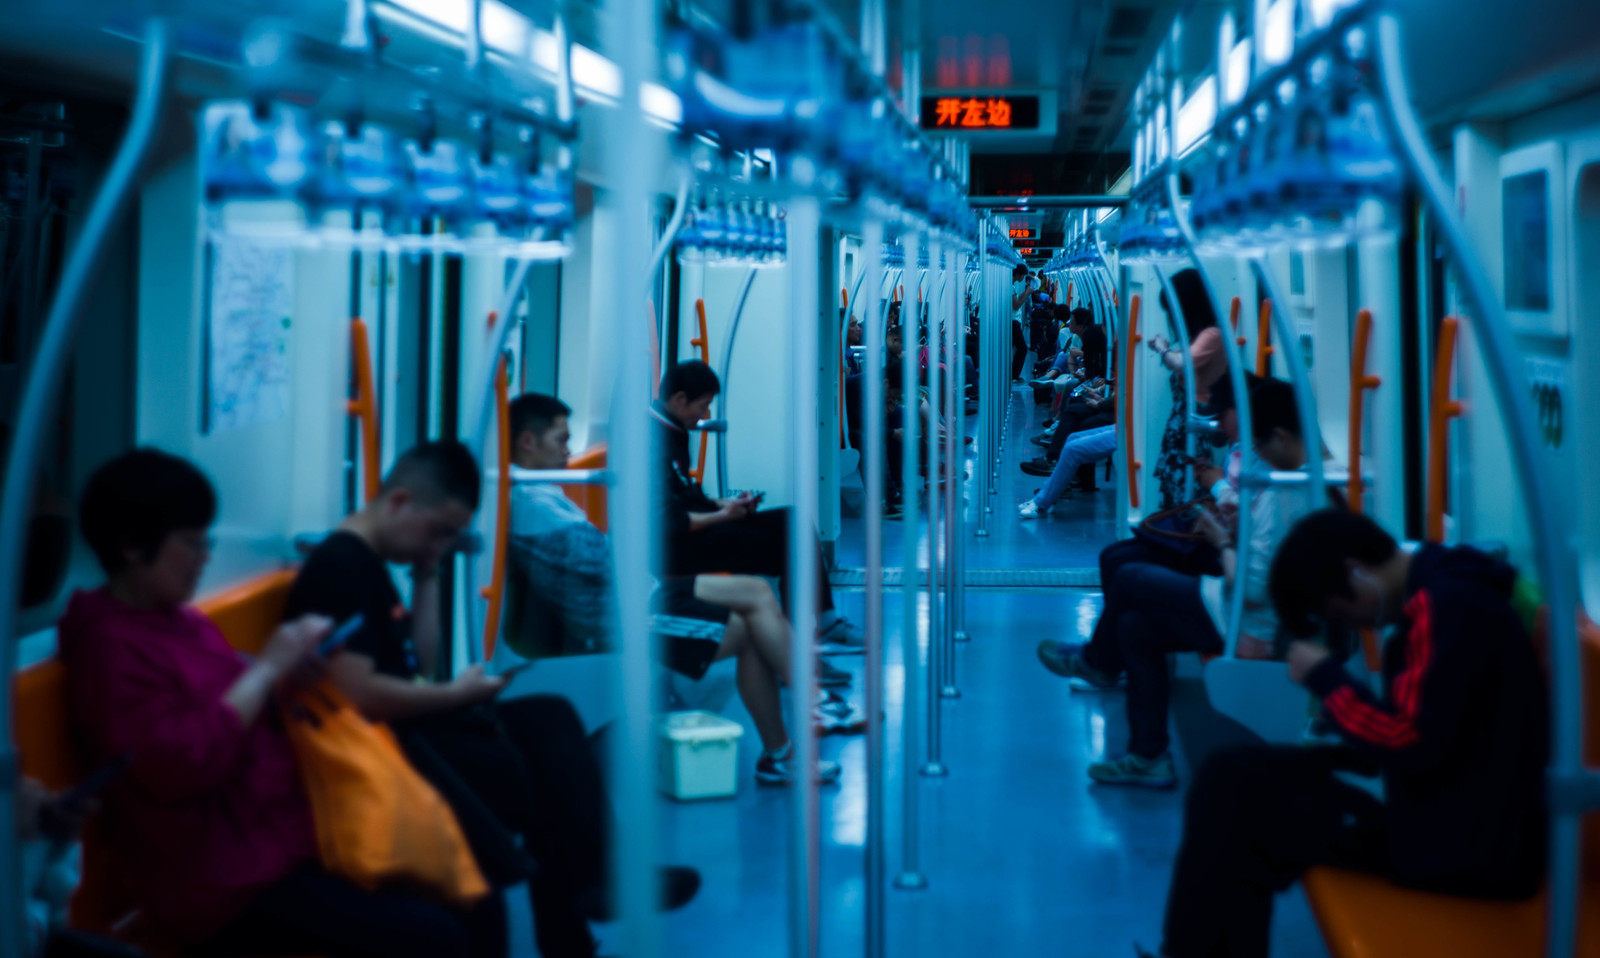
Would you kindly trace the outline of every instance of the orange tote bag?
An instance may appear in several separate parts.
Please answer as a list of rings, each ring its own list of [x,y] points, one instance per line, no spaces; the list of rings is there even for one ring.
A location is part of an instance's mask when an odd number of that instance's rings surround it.
[[[465,907],[483,898],[490,891],[450,806],[410,764],[387,726],[369,721],[328,681],[305,692],[286,708],[285,721],[312,807],[321,862],[328,871],[371,891],[390,882],[431,892],[442,901]]]

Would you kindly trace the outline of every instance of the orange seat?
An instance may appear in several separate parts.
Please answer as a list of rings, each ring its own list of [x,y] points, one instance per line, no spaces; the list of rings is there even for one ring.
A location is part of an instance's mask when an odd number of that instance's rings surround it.
[[[561,487],[567,497],[584,509],[589,521],[603,532],[608,531],[607,514],[607,488],[603,485],[574,485]],[[569,458],[568,469],[604,469],[607,464],[607,445],[602,443],[591,447]]]
[[[1447,896],[1401,888],[1383,877],[1341,869],[1321,867],[1308,870],[1302,884],[1333,958],[1414,958],[1437,955],[1458,958],[1534,958],[1543,954],[1546,905],[1544,893],[1524,902],[1503,902]],[[1579,956],[1600,958],[1600,881],[1588,880],[1600,877],[1600,822],[1592,815],[1584,822],[1584,886],[1581,897]],[[1600,701],[1600,628],[1580,616],[1580,642],[1583,661],[1586,711],[1585,762],[1592,766],[1600,762]],[[1544,635],[1534,635],[1536,645],[1546,642]]]
[[[72,731],[64,664],[53,658],[18,672],[14,678],[15,706],[13,726],[23,774],[55,790],[68,788],[92,772]],[[214,621],[232,646],[247,653],[258,653],[279,623],[296,572],[288,569],[271,572],[196,602],[196,607]],[[118,904],[118,883],[108,849],[98,836],[95,823],[91,821],[83,836],[82,878],[71,903],[71,925],[85,931],[107,934],[128,912]],[[140,942],[154,954],[169,954],[172,950]]]

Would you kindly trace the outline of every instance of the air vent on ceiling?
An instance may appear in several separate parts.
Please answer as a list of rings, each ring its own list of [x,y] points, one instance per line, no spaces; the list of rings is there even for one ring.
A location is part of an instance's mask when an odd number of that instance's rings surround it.
[[[1148,30],[1154,15],[1154,7],[1122,7],[1112,12],[1105,35],[1111,39],[1134,39],[1142,37]]]
[[[1100,116],[1107,115],[1110,111],[1110,103],[1089,104],[1081,111],[1083,115],[1096,116]]]
[[[1088,92],[1086,99],[1091,103],[1108,102],[1115,99],[1118,92],[1117,88],[1113,87],[1096,87]]]
[[[1081,139],[1088,138],[1098,135],[1102,129],[1100,125],[1083,125],[1078,128],[1077,136]]]
[[[1129,44],[1108,44],[1100,47],[1100,52],[1104,55],[1110,57],[1126,57],[1134,55],[1137,51],[1136,46]]]

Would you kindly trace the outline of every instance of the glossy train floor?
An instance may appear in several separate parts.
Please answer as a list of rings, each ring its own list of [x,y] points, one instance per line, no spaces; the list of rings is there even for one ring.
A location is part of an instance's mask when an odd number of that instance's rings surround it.
[[[1169,870],[1181,831],[1183,794],[1090,786],[1085,767],[1105,754],[1121,754],[1127,737],[1122,695],[1076,692],[1038,665],[1033,648],[1041,637],[1087,635],[1101,606],[1097,590],[969,590],[966,619],[973,639],[957,648],[959,698],[942,703],[944,778],[921,778],[919,847],[926,890],[889,890],[887,940],[891,957],[934,956],[1133,955],[1133,942],[1157,948]],[[760,746],[736,699],[726,712],[746,725],[740,756],[740,793],[732,799],[694,803],[661,802],[662,857],[701,869],[705,885],[695,902],[663,919],[663,955],[691,958],[778,958],[787,954],[788,791],[756,787],[751,773]],[[1038,484],[1015,466],[1037,448],[1024,441],[1038,416],[1019,394],[989,539],[970,539],[969,566],[1092,566],[1095,551],[1111,538],[1112,488],[1075,500],[1048,522],[1022,523],[1013,506]],[[844,764],[842,783],[821,789],[821,954],[833,958],[863,955],[863,877],[866,783],[864,740],[826,738],[821,751]],[[887,859],[891,879],[904,865],[901,806],[901,595],[892,589],[885,599],[890,684]],[[1306,958],[1327,955],[1302,896],[1296,890],[1279,898],[1273,955]],[[840,565],[859,564],[859,527],[840,541]],[[832,660],[858,674],[851,699],[860,703],[862,658],[848,655]],[[859,620],[863,594],[840,591],[840,608]],[[616,929],[601,927],[607,955],[620,952]],[[1192,775],[1180,739],[1179,772],[1186,782]],[[892,524],[888,540],[898,546],[898,524]]]

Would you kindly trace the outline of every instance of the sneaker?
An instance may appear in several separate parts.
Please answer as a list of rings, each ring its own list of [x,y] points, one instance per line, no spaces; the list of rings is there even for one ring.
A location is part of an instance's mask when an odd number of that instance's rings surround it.
[[[864,652],[865,634],[861,629],[842,616],[836,615],[827,626],[818,629],[816,637],[820,654],[828,655],[839,654],[858,654]]]
[[[1041,477],[1048,477],[1053,474],[1056,463],[1047,457],[1040,457],[1021,464],[1020,468],[1026,474]]]
[[[904,513],[903,505],[898,503],[888,504],[884,505],[883,518],[886,521],[895,521],[903,519]]]
[[[1030,438],[1031,443],[1044,447],[1048,447],[1053,439],[1053,430],[1049,430]]]
[[[817,658],[816,677],[818,686],[824,688],[837,688],[850,686],[853,680],[852,672],[835,667],[822,658]]]
[[[758,784],[772,786],[788,786],[794,783],[796,776],[793,758],[792,748],[786,746],[780,754],[763,753],[756,766],[755,775]],[[838,781],[841,773],[841,766],[836,761],[818,760],[815,767],[814,777],[817,784],[831,784]]]
[[[853,710],[848,714],[841,716],[831,715],[818,710],[814,715],[814,731],[818,737],[833,735],[848,736],[864,734],[867,727],[866,716]]]
[[[1093,667],[1082,658],[1083,645],[1063,642],[1058,640],[1044,640],[1037,646],[1036,653],[1042,664],[1054,674],[1069,679],[1072,688],[1085,691],[1111,691],[1125,686],[1125,678]]]
[[[1018,517],[1024,520],[1029,520],[1048,516],[1050,509],[1041,509],[1036,505],[1036,501],[1030,498],[1021,504],[1018,508]]]
[[[1088,767],[1088,774],[1096,782],[1112,785],[1128,785],[1159,789],[1173,789],[1177,784],[1175,769],[1170,753],[1165,753],[1153,759],[1146,759],[1131,753],[1115,760],[1093,763]]]
[[[824,714],[835,718],[849,716],[855,709],[838,693],[824,689],[819,691],[817,703],[814,708],[818,714]]]

